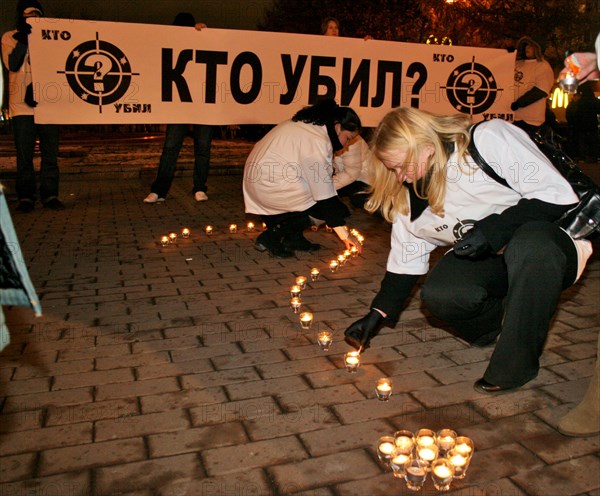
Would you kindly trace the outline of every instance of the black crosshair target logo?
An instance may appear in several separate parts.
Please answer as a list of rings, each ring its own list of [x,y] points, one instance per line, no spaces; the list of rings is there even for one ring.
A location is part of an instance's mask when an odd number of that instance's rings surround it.
[[[445,87],[447,96],[453,107],[460,112],[471,115],[483,113],[492,106],[495,101],[498,92],[497,83],[492,73],[487,67],[475,62],[474,56],[472,62],[467,63],[460,65],[453,70],[449,77]]]
[[[456,241],[461,240],[466,233],[467,232],[472,229],[475,223],[475,220],[471,219],[460,220],[460,218],[453,228],[453,235]]]
[[[113,44],[99,39],[98,33],[96,33],[96,39],[87,41],[80,44],[72,50],[66,62],[64,71],[57,71],[65,74],[70,87],[79,98],[89,104],[98,106],[100,113],[102,113],[102,106],[116,102],[126,93],[131,84],[132,76],[136,76],[140,73],[132,73],[129,61],[123,52]]]

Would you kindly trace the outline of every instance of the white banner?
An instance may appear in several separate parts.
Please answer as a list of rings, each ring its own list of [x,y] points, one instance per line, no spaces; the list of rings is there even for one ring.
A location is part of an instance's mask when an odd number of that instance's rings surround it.
[[[397,106],[411,106],[441,114],[465,113],[477,120],[496,117],[512,120],[513,80],[515,55],[499,49],[431,45],[295,34],[206,28],[200,31],[185,27],[41,18],[30,20],[33,29],[29,41],[35,98],[39,103],[35,110],[36,122],[71,124],[156,123],[239,124],[275,124],[290,118],[299,108],[314,103],[318,96],[328,95],[344,106],[351,106],[359,115],[365,126],[375,126],[386,112]]]

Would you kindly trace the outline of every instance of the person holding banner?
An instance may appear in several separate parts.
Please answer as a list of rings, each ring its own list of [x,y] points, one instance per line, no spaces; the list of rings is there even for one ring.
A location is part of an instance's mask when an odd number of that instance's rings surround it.
[[[19,201],[16,211],[27,214],[35,209],[36,181],[33,161],[36,143],[38,136],[41,155],[41,165],[39,194],[44,207],[53,210],[61,210],[65,208],[63,203],[58,199],[59,181],[58,153],[59,145],[59,127],[53,124],[36,124],[34,120],[34,108],[38,105],[34,99],[31,69],[29,58],[28,37],[32,27],[27,23],[27,19],[43,16],[43,8],[37,0],[19,0],[17,7],[17,20],[16,29],[6,32],[2,37],[2,60],[9,73],[9,109],[17,154],[17,171],[16,190]]]
[[[361,124],[358,116],[350,107],[340,107],[332,99],[325,99],[312,106],[306,107],[296,113],[292,119],[279,124],[256,143],[245,164],[243,183],[243,190],[246,212],[261,216],[267,227],[257,238],[255,246],[259,251],[266,251],[278,258],[288,258],[294,256],[294,250],[311,251],[319,249],[320,245],[309,242],[303,235],[303,231],[313,224],[311,218],[326,222],[336,233],[349,249],[354,245],[360,252],[361,246],[357,239],[349,233],[344,220],[349,214],[348,209],[337,196],[332,178],[332,163],[334,151],[340,150],[360,132]]]
[[[474,131],[473,140],[479,153],[510,186],[506,187],[491,178],[477,166],[468,151],[471,122],[467,115],[439,116],[412,108],[397,108],[386,115],[374,133],[372,144],[373,191],[366,205],[368,212],[381,211],[385,219],[393,223],[391,245],[385,277],[367,315],[354,323],[345,331],[346,340],[357,349],[365,349],[385,324],[396,322],[407,299],[420,276],[428,273],[421,290],[422,300],[434,316],[452,325],[458,337],[477,347],[496,345],[485,373],[474,385],[476,391],[488,394],[500,394],[522,386],[538,375],[540,357],[561,291],[575,282],[583,270],[592,250],[589,240],[574,240],[554,222],[579,201],[567,180],[552,165],[523,130],[501,119],[484,120]],[[450,247],[433,269],[429,270],[430,253],[438,247]],[[537,167],[535,181],[528,174],[532,163]]]
[[[184,139],[188,132],[189,124],[167,124],[166,134],[156,179],[151,186],[151,191],[143,201],[150,204],[164,201],[171,186],[175,173],[177,161]],[[192,128],[194,148],[193,197],[198,202],[208,200],[206,183],[209,175],[211,145],[213,130],[212,126],[207,125],[193,124]],[[177,13],[173,23],[175,26],[194,27],[198,30],[208,27],[203,23],[196,23],[194,16],[186,12]]]
[[[546,121],[546,100],[554,83],[554,74],[550,65],[544,58],[540,45],[529,37],[522,37],[517,43],[517,60],[515,66],[515,101],[511,104],[511,108],[514,112],[514,124],[522,128],[529,133],[535,132]]]

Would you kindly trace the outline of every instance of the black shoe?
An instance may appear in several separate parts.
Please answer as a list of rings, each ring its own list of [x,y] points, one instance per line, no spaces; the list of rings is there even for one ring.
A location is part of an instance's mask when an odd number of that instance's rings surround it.
[[[33,211],[34,209],[34,201],[30,199],[21,199],[18,204],[16,208],[16,211],[22,213],[29,213]]]
[[[300,231],[287,236],[284,238],[283,243],[284,247],[292,251],[294,250],[311,252],[315,251],[320,250],[322,246],[316,243],[312,243],[307,239],[303,235]]]
[[[290,258],[295,256],[294,252],[288,250],[280,241],[276,240],[273,232],[268,230],[260,234],[256,240],[254,246],[259,252],[268,251],[274,258]]]
[[[59,210],[63,210],[65,209],[65,205],[57,198],[55,197],[51,197],[53,198],[47,200],[43,203],[43,207],[49,209],[57,211]]]
[[[483,378],[482,378],[474,383],[474,390],[481,393],[495,395],[503,394],[514,391],[521,386],[498,386],[490,383]]]

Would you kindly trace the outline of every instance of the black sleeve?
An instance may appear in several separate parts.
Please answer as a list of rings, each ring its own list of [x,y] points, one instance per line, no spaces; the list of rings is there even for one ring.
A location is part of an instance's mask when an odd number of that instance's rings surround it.
[[[544,221],[553,222],[559,218],[565,212],[572,208],[577,204],[565,205],[558,205],[544,202],[537,199],[522,199],[515,205],[508,208],[500,214],[493,214],[488,216],[481,220],[476,222],[477,227],[481,230],[489,243],[493,252],[497,252],[506,245],[511,238],[516,229],[527,222],[536,221]]]
[[[20,69],[24,62],[27,54],[28,47],[22,43],[18,43],[13,50],[8,56],[8,69],[13,72],[16,72]]]
[[[409,296],[420,276],[418,275],[397,274],[387,271],[382,281],[380,290],[374,299],[371,305],[371,309],[377,309],[382,311],[387,314],[387,320],[393,323],[397,322],[401,311],[406,300]]]
[[[548,93],[535,86],[532,88],[515,101],[519,108],[522,108],[531,105],[539,100],[547,97]]]
[[[345,218],[349,216],[350,212],[345,204],[341,201],[337,195],[327,199],[316,201],[315,210],[319,212],[321,219],[325,220],[326,224],[331,228],[346,225]]]

